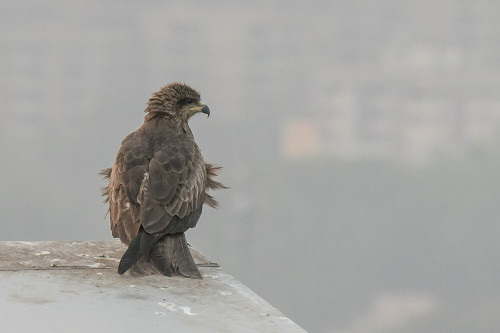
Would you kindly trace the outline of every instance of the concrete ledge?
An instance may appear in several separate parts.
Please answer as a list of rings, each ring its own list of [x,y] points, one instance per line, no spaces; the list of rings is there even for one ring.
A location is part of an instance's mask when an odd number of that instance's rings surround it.
[[[44,241],[40,242],[0,242],[0,307],[2,314],[2,331],[7,332],[107,332],[113,330],[123,332],[152,331],[187,332],[304,332],[305,331],[236,279],[222,270],[217,264],[205,258],[193,249],[193,256],[204,278],[197,280],[181,277],[148,276],[144,277],[122,276],[117,274],[118,261],[126,247],[118,241],[99,241],[77,242]]]

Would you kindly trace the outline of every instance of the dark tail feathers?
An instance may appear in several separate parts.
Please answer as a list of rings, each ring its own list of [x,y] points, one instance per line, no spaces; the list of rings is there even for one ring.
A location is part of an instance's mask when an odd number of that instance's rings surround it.
[[[141,228],[138,234],[130,244],[128,248],[122,257],[118,269],[118,274],[123,274],[135,264],[142,256],[152,264],[158,271],[167,276],[171,276],[177,274],[181,274],[187,277],[201,279],[202,277],[193,259],[187,244],[184,233],[170,234],[162,236],[154,236],[147,233]]]
[[[133,266],[141,256],[141,239],[144,232],[141,227],[136,237],[132,241],[127,249],[123,255],[120,261],[118,268],[118,272],[121,276],[123,274]]]

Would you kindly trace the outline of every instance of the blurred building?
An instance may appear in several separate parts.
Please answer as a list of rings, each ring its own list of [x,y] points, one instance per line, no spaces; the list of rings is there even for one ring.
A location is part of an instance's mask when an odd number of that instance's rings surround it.
[[[498,141],[500,130],[500,75],[498,34],[496,13],[499,6],[495,1],[464,2],[440,1],[430,8],[426,3],[413,2],[405,5],[384,1],[371,11],[361,4],[324,4],[314,9],[295,1],[285,8],[276,3],[265,7],[225,4],[223,9],[197,3],[173,3],[155,8],[130,4],[122,11],[116,11],[116,3],[103,4],[98,11],[85,1],[62,11],[63,1],[53,1],[51,6],[39,4],[33,11],[22,11],[23,5],[14,3],[4,6],[3,23],[11,28],[0,32],[5,47],[0,57],[2,64],[2,110],[17,110],[7,115],[1,131],[4,138],[35,138],[40,132],[66,131],[84,113],[99,112],[118,96],[108,95],[113,90],[123,99],[142,107],[151,90],[168,81],[179,79],[193,81],[205,89],[202,93],[212,95],[219,111],[225,112],[227,121],[240,120],[255,128],[276,133],[274,139],[254,136],[268,150],[297,158],[324,154],[340,158],[384,158],[424,163],[437,155],[457,156],[478,145],[488,145]],[[152,84],[143,93],[132,84],[119,88],[132,78]],[[302,11],[309,13],[301,21],[289,20]],[[352,22],[349,17],[365,17],[362,21]],[[212,24],[200,25],[208,16]],[[248,15],[240,17],[243,9]]]

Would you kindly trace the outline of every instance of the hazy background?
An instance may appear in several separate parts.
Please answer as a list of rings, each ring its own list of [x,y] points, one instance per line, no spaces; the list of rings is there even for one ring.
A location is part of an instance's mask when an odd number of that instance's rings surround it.
[[[183,81],[198,89],[212,111],[211,118],[197,117],[190,123],[206,160],[224,166],[220,179],[232,189],[215,193],[222,206],[216,211],[206,208],[197,228],[188,232],[188,241],[310,332],[362,333],[381,332],[498,332],[500,328],[500,207],[498,200],[500,193],[500,1],[493,1],[241,1],[44,1],[1,1],[0,6],[0,186],[0,240],[111,239],[99,188],[105,185],[96,172],[112,164],[122,138],[141,125],[146,101],[152,93],[171,81]]]

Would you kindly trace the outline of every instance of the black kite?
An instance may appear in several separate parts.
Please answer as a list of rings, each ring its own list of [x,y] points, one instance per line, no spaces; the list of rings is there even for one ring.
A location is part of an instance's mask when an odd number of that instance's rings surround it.
[[[222,184],[214,180],[218,167],[205,163],[188,124],[190,117],[200,112],[210,115],[209,107],[201,103],[199,93],[183,83],[172,83],[155,92],[147,103],[145,120],[142,126],[123,140],[113,167],[101,172],[110,181],[104,189],[105,202],[109,202],[109,210],[112,235],[129,246],[120,261],[118,271],[121,275],[132,267],[136,273],[151,274],[158,272],[168,276],[179,273],[187,277],[202,278],[187,246],[184,231],[196,226],[204,203],[216,208],[217,202],[206,192],[210,189],[225,188]]]

